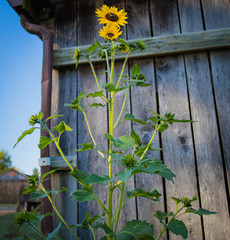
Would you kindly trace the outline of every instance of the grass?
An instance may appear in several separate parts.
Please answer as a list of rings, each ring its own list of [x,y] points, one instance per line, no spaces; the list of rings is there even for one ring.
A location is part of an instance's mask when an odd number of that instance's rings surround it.
[[[16,225],[11,225],[11,223],[14,219],[17,213],[9,213],[2,216],[0,216],[0,239],[3,240],[7,240],[15,238],[19,238],[20,236],[24,236],[25,234],[31,239],[36,240],[40,240],[40,239],[26,223],[20,231],[19,227]],[[39,223],[37,222],[33,223],[37,226],[39,226]]]

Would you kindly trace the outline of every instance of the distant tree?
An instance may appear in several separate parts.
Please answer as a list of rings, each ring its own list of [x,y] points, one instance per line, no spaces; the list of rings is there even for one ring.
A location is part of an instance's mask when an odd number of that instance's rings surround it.
[[[2,149],[1,151],[0,149],[0,174],[11,168],[11,165],[12,163],[10,155],[8,155],[8,153]]]

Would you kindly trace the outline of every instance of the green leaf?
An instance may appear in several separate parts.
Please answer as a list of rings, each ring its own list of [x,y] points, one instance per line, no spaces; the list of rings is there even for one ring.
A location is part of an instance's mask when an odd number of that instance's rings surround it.
[[[116,88],[114,92],[116,93],[128,88],[129,88],[129,86],[127,87],[122,87]]]
[[[160,117],[162,116],[157,113],[149,109],[147,110],[149,111],[160,118],[162,118]]]
[[[148,191],[148,192],[142,190],[142,189],[137,188],[133,191],[127,191],[126,193],[128,198],[137,197],[141,197],[149,199],[155,201],[159,201],[159,197],[162,195],[154,188],[152,191]]]
[[[131,136],[134,140],[136,145],[140,145],[141,144],[141,140],[138,134],[136,134],[136,133],[133,129],[131,132]]]
[[[118,156],[118,154],[110,153],[108,154],[114,159],[122,161],[122,157]]]
[[[85,95],[86,98],[93,97],[100,97],[104,96],[103,93],[103,91],[97,91],[97,92],[86,94],[88,95]]]
[[[114,144],[116,148],[121,149],[127,150],[128,149],[134,146],[135,142],[133,138],[127,135],[123,135],[125,136],[122,136],[115,140],[115,144]]]
[[[138,119],[134,119],[136,118],[132,115],[128,113],[126,113],[124,117],[124,120],[128,120],[136,122],[142,125],[144,125],[148,124],[148,121],[143,121]]]
[[[110,235],[114,235],[114,234],[111,228],[110,229],[106,223],[97,223],[95,226],[96,229],[100,229],[99,228],[103,229],[105,233]]]
[[[98,45],[95,44],[91,45],[88,49],[88,53],[90,54],[94,51],[96,50],[97,46]]]
[[[166,227],[168,230],[177,235],[180,235],[184,238],[182,239],[187,239],[188,232],[186,227],[184,223],[183,222],[178,220],[172,219]]]
[[[54,172],[58,170],[59,169],[54,169],[41,175],[41,181],[43,181],[45,177],[49,175],[54,173]]]
[[[51,119],[57,117],[61,117],[65,115],[54,115],[49,117],[45,120],[47,121]]]
[[[59,132],[59,134],[61,134],[66,131],[72,131],[72,129],[63,121],[61,121],[60,124],[52,128],[53,129]]]
[[[55,191],[55,189],[52,189],[51,192],[54,196],[58,195],[60,193],[67,191],[67,188],[66,187],[62,187],[61,190]]]
[[[40,143],[38,145],[39,148],[42,149],[43,149],[53,142],[53,140],[48,137],[40,137]]]
[[[217,212],[208,211],[208,210],[201,208],[198,210],[196,210],[192,208],[188,208],[187,210],[186,208],[186,213],[192,213],[200,215],[200,216],[205,215],[217,214]]]
[[[76,170],[72,170],[70,173],[82,186],[90,191],[92,189],[92,185],[86,184],[84,181],[85,179],[89,177],[89,175],[82,171],[78,169],[74,169]]]
[[[107,183],[112,181],[113,179],[112,180],[109,176],[105,175],[103,176],[99,176],[97,175],[93,174],[91,175],[83,181],[87,184],[92,184],[99,183],[103,185]]]
[[[140,71],[140,67],[136,64],[135,64],[132,69],[132,76],[133,76],[139,73]]]
[[[162,120],[157,117],[150,117],[149,119],[153,121],[155,124],[159,122],[160,121]]]
[[[136,155],[140,157],[141,157],[147,146],[147,143],[146,145],[142,145],[137,148],[135,152]],[[148,149],[148,151],[160,151],[164,149],[160,148],[152,148],[151,145]],[[156,144],[154,143],[155,144],[150,144],[152,145]]]
[[[29,187],[25,187],[23,190],[23,194],[26,195],[36,191],[38,188],[39,187],[33,186],[27,186]]]
[[[49,194],[47,193],[42,192],[44,191],[39,190],[32,193],[32,199],[39,199],[44,198]]]
[[[107,106],[102,104],[102,103],[94,103],[90,105],[89,106],[88,110],[93,107],[104,107]]]
[[[63,224],[59,223],[59,225],[50,233],[48,233],[48,238],[47,236],[46,240],[62,240],[62,239],[59,233],[61,228],[61,225]]]
[[[112,142],[114,144],[116,142],[112,135],[111,135],[107,133],[104,134],[106,138]]]
[[[122,181],[123,182],[127,182],[128,180],[132,175],[133,170],[131,169],[127,169],[127,170],[120,172],[117,173],[117,175],[118,179]]]
[[[184,120],[174,119],[171,121],[169,122],[188,122],[195,123],[195,121],[189,120]]]
[[[97,46],[101,49],[103,49],[102,45],[95,39],[97,38],[94,38],[94,41]]]
[[[154,215],[155,217],[159,219],[160,223],[161,222],[165,219],[171,216],[173,216],[173,212],[167,213],[168,212],[163,212],[159,210],[157,210]]]
[[[155,159],[153,160],[148,161],[150,162],[146,162],[147,166],[138,166],[134,167],[134,168],[133,174],[142,173],[156,174],[161,176],[173,182],[173,177],[176,177],[174,173],[166,166],[159,160],[157,159]]]
[[[30,134],[34,133],[32,132],[37,128],[33,127],[28,130],[24,131],[20,137],[18,139],[16,143],[13,148],[15,148],[15,147],[26,135]]]
[[[147,221],[142,221],[134,220],[132,221],[128,221],[122,229],[121,231],[116,234],[117,240],[137,240],[135,239],[142,240],[153,240],[154,231],[153,226],[146,222]]]
[[[159,129],[159,132],[163,132],[168,129],[168,124],[165,123],[161,125]]]
[[[151,84],[145,83],[141,83],[137,85],[139,86],[137,87],[147,87],[153,85]]]
[[[80,149],[75,149],[73,150],[79,152],[86,151],[92,149],[94,149],[94,146],[89,142],[87,143],[79,144],[77,145],[81,145],[84,146]]]
[[[73,192],[71,194],[73,200],[79,202],[88,201],[95,200],[99,197],[98,196],[91,192],[85,189],[80,189],[76,190]]]
[[[40,120],[42,119],[44,115],[42,111],[41,110],[37,116],[37,119]]]

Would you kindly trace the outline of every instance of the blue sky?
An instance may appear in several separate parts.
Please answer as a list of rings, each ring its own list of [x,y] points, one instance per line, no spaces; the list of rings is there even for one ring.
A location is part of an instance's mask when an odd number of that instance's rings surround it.
[[[40,132],[38,130],[32,135],[28,136],[13,149],[13,147],[19,137],[24,130],[29,129],[28,120],[30,116],[35,113],[38,113],[41,107],[41,83],[42,61],[42,42],[37,36],[27,33],[20,24],[20,18],[10,6],[6,0],[0,0],[0,27],[1,31],[0,36],[0,106],[0,150],[3,149],[11,156],[12,165],[17,168],[22,172],[28,174],[32,174],[33,169],[38,167],[38,160],[40,156],[40,152],[37,146],[39,139]]]

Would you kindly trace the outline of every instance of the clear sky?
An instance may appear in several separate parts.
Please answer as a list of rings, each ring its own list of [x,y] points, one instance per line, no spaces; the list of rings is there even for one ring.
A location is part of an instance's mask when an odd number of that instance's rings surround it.
[[[40,152],[37,145],[38,144],[40,132],[38,130],[31,135],[26,136],[13,150],[13,147],[21,133],[25,130],[29,129],[28,120],[31,115],[39,112],[41,107],[41,83],[42,61],[42,42],[36,35],[32,35],[25,31],[21,25],[19,16],[16,13],[10,6],[6,0],[0,0],[0,150],[3,149],[11,156],[12,165],[17,168],[22,172],[28,174],[32,174],[33,169],[38,167],[38,160],[40,156]]]

